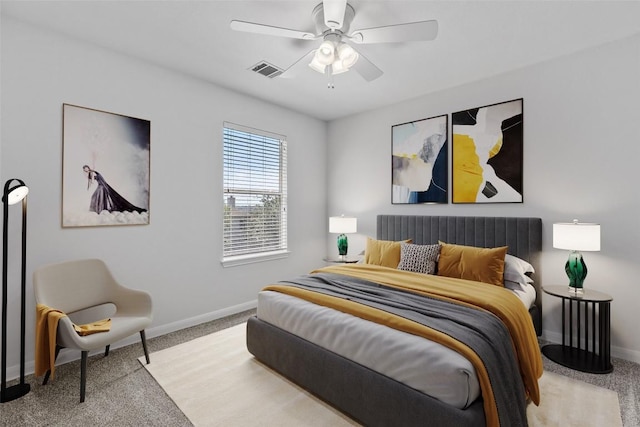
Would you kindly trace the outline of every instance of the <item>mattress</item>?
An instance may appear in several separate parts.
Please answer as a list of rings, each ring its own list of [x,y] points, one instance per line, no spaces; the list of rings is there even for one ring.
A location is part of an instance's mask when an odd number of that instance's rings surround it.
[[[373,370],[454,407],[461,409],[466,408],[480,396],[480,387],[475,370],[469,361],[456,352],[440,344],[332,309],[314,304],[295,297],[277,292],[263,291],[258,294],[257,317],[264,321]]]

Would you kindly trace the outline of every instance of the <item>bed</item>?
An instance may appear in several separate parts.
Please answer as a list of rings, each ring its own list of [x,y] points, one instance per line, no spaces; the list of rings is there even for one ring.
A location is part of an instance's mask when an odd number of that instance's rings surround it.
[[[410,384],[415,372],[398,369],[398,362],[388,363],[387,358],[369,364],[376,354],[409,354],[400,365],[409,360],[424,359],[436,367],[425,366],[435,376],[441,368],[437,360],[453,358],[446,353],[426,358],[411,356],[411,352],[427,351],[412,344],[392,342],[385,337],[376,343],[378,329],[366,340],[368,333],[358,332],[350,337],[351,353],[331,348],[337,331],[347,333],[354,322],[360,322],[364,328],[379,328],[368,321],[305,301],[293,303],[297,297],[267,290],[260,293],[257,317],[250,318],[247,325],[247,345],[250,352],[259,360],[365,425],[445,425],[470,426],[507,424],[504,419],[510,420],[508,424],[527,424],[519,418],[498,417],[487,409],[488,401],[495,398],[483,395],[483,384],[489,383],[497,395],[519,389],[518,381],[510,379],[518,376],[509,361],[503,362],[507,373],[500,379],[494,374],[487,381],[478,366],[476,384],[463,368],[453,367],[455,371],[465,371],[460,376],[471,379],[461,387],[466,394],[449,397],[448,390],[436,398],[430,391],[421,389],[422,385]],[[376,238],[382,241],[410,241],[417,245],[431,245],[439,242],[485,248],[508,247],[508,253],[531,264],[533,272],[527,273],[537,291],[529,308],[525,327],[541,332],[541,310],[540,285],[536,279],[539,269],[539,254],[541,250],[541,220],[537,218],[420,216],[378,215]],[[324,281],[341,278],[343,273],[338,266],[335,270],[315,272]],[[409,333],[404,339],[410,339],[415,345],[439,346]],[[376,267],[359,266],[365,275],[378,274]],[[435,382],[437,387],[458,382],[452,373],[447,381]],[[504,398],[497,397],[495,405],[505,411]],[[279,321],[274,312],[286,314],[291,319]],[[294,286],[306,286],[304,278],[296,281]],[[517,400],[521,412],[524,397]],[[494,322],[488,316],[481,324]],[[388,273],[380,266],[381,277]],[[520,355],[498,357],[527,358]],[[404,382],[403,374],[411,380]],[[424,384],[427,389],[434,384]],[[501,381],[509,383],[503,387]]]

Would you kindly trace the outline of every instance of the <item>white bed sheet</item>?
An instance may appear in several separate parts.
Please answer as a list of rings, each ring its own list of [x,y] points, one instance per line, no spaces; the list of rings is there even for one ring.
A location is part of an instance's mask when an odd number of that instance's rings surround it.
[[[515,286],[510,286],[506,284],[504,288],[508,289],[516,295],[523,303],[527,309],[531,308],[535,302],[537,293],[535,288],[532,284],[526,283],[519,283]]]
[[[317,305],[295,297],[272,291],[261,291],[258,296],[258,318],[355,362],[374,370],[452,406],[464,409],[480,396],[480,388],[475,370],[469,361],[456,352],[440,344],[329,308]]]

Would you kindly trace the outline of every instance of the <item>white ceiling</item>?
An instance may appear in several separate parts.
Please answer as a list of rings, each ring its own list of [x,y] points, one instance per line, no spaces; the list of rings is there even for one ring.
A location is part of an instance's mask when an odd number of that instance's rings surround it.
[[[1,14],[41,26],[175,70],[325,120],[331,120],[477,80],[640,33],[640,1],[512,1],[348,0],[357,12],[351,27],[355,29],[434,19],[439,20],[439,34],[435,41],[393,44],[356,45],[359,51],[385,72],[383,77],[368,83],[353,71],[335,77],[335,89],[328,89],[325,77],[305,66],[296,67],[296,78],[267,78],[248,70],[261,59],[286,69],[320,43],[236,32],[229,28],[229,22],[234,19],[315,32],[310,13],[320,0],[151,1],[147,0],[129,1],[1,1]]]

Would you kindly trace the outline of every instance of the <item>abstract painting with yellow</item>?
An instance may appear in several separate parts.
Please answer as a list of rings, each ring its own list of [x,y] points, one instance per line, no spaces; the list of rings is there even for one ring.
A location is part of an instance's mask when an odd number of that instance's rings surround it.
[[[479,163],[479,159],[476,153],[476,148],[473,139],[466,135],[461,135],[453,134],[453,185],[454,203],[467,203],[474,202],[480,187],[483,181],[482,174],[483,170]]]
[[[452,146],[452,203],[523,203],[523,99],[510,101],[453,113],[452,118],[453,141]]]

